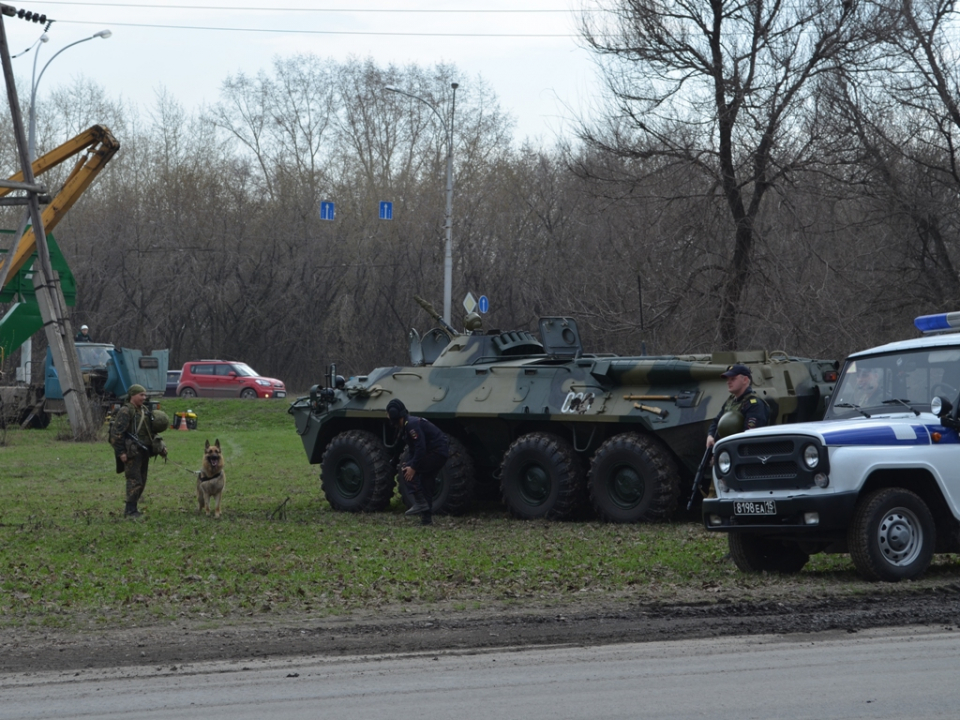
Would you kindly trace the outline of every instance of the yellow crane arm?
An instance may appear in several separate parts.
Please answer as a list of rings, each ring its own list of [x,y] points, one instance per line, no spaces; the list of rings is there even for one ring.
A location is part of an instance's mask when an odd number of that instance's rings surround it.
[[[50,232],[87,188],[120,147],[119,143],[104,125],[95,125],[35,160],[32,166],[35,177],[73,157],[83,152],[61,189],[43,211],[41,218],[46,232]],[[12,254],[10,267],[6,274],[7,279],[13,278],[37,248],[33,228],[26,230]],[[13,182],[24,182],[22,170],[8,179]],[[0,197],[7,195],[13,188],[0,188]],[[4,261],[0,261],[1,269]]]

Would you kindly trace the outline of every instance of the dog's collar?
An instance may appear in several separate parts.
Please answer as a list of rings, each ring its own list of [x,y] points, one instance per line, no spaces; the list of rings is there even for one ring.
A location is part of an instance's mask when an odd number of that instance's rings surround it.
[[[198,473],[198,479],[202,482],[215,479],[219,477],[223,474],[223,470],[214,475],[208,477],[203,475],[202,472]]]

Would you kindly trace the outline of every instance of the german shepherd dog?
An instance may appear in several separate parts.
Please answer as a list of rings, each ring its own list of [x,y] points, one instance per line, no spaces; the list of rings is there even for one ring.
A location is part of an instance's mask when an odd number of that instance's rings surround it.
[[[202,471],[198,473],[197,490],[199,505],[199,512],[209,514],[212,508],[215,518],[221,518],[221,496],[225,486],[224,462],[218,438],[213,446],[205,440],[205,450],[202,462]]]

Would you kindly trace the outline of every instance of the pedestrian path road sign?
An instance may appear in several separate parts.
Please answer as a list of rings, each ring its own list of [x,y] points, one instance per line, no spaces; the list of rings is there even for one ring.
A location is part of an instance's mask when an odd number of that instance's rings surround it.
[[[380,209],[379,212],[379,219],[384,220],[392,220],[392,202],[386,201],[381,201],[379,205]]]

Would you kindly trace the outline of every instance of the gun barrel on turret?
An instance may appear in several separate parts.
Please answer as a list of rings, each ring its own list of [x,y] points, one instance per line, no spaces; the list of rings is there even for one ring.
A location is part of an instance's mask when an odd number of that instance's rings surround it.
[[[453,337],[461,334],[450,325],[449,325],[430,303],[421,297],[415,295],[414,299],[432,318],[440,323],[446,331],[448,331]]]

